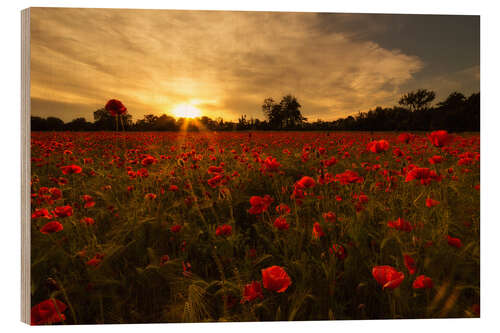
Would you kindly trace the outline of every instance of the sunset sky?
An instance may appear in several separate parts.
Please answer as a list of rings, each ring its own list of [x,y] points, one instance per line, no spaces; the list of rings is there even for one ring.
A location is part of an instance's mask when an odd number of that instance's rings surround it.
[[[435,89],[438,102],[455,90],[468,95],[479,90],[479,16],[398,15],[195,11],[88,9],[31,8],[31,82],[32,116],[57,116],[67,122],[80,116],[92,121],[92,113],[112,98],[122,100],[135,121],[147,114],[175,114],[179,109],[196,110],[212,118],[221,117],[227,120],[235,120],[242,114],[263,119],[261,106],[264,99],[271,96],[278,100],[284,95],[290,93],[296,96],[302,105],[303,115],[313,121],[317,119],[332,120],[375,107],[395,105],[402,93],[419,88]]]

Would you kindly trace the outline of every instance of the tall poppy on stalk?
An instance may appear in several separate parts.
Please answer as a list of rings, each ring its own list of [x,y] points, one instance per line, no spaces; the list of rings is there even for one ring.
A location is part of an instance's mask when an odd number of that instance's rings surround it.
[[[115,117],[116,125],[116,130],[118,130],[118,123],[119,119],[122,126],[122,130],[124,130],[124,128],[122,116],[123,115],[127,112],[127,109],[122,102],[116,99],[111,99],[106,103],[105,108],[110,114],[110,115]]]

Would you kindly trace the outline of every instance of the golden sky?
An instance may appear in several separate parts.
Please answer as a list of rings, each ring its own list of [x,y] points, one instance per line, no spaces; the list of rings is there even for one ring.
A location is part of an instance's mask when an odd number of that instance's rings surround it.
[[[66,121],[82,116],[92,121],[92,112],[103,106],[108,99],[117,98],[125,104],[135,121],[147,114],[171,114],[178,105],[193,105],[211,118],[221,117],[235,121],[241,114],[262,119],[261,102],[271,96],[278,100],[288,92],[298,97],[304,115],[311,120],[331,120],[374,107],[395,105],[400,95],[410,89],[425,88],[436,90],[438,100],[455,90],[468,94],[479,91],[479,17],[448,16],[288,13],[199,11],[89,9],[31,8],[31,79],[32,115],[57,116]],[[455,36],[465,27],[459,41]],[[437,31],[429,31],[435,24]]]

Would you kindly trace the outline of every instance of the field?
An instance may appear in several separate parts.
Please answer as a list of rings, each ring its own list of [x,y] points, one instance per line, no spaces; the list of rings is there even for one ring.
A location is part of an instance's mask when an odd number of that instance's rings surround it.
[[[195,133],[33,132],[31,153],[32,225],[31,236],[32,324],[50,324],[242,321],[470,317],[479,317],[480,140],[478,134],[417,133],[303,132],[205,132]]]

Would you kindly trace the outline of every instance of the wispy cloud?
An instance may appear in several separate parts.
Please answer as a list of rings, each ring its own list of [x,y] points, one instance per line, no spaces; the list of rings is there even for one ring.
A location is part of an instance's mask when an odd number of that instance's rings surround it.
[[[122,99],[135,119],[149,113],[169,113],[177,104],[189,102],[196,104],[208,116],[235,119],[241,114],[263,118],[260,107],[264,98],[271,96],[278,98],[288,93],[296,95],[303,106],[304,115],[313,120],[318,118],[329,120],[378,105],[392,105],[401,91],[426,64],[417,56],[406,54],[397,49],[385,49],[373,41],[363,40],[330,25],[328,29],[322,29],[320,24],[326,16],[310,13],[280,13],[124,10],[35,8],[32,13],[32,96],[37,102],[33,104],[33,114],[46,115],[56,114],[67,121],[81,115],[90,118],[95,109],[103,106],[108,98]]]

